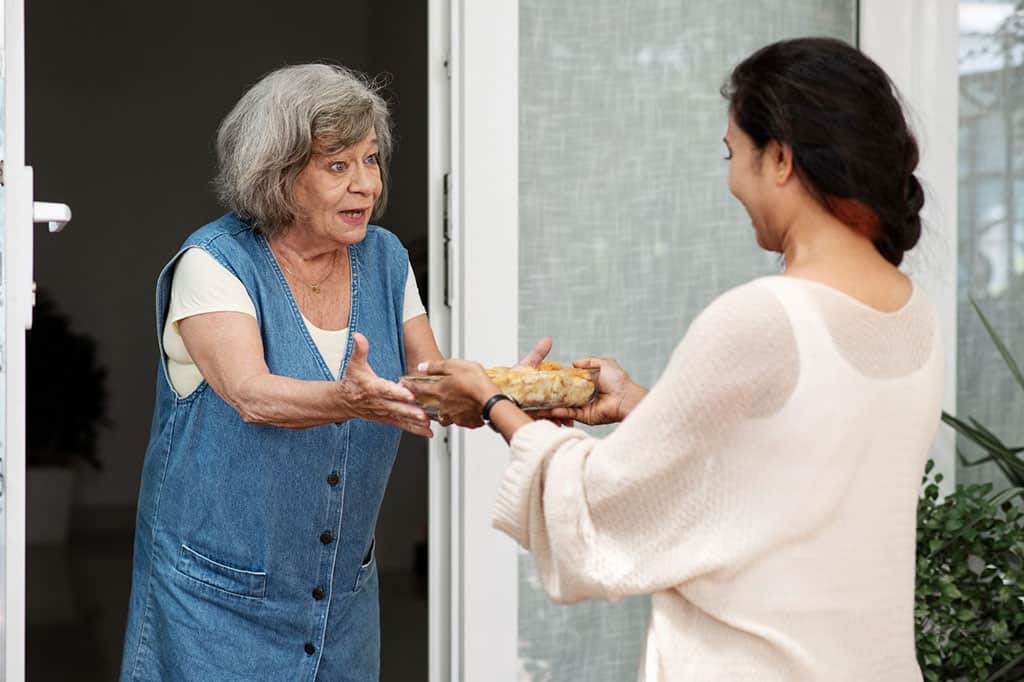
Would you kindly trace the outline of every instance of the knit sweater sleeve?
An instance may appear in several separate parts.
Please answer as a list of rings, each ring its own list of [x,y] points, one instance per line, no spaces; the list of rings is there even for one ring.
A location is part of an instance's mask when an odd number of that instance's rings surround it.
[[[790,397],[800,372],[796,342],[785,309],[772,291],[754,282],[721,295],[693,323],[651,392],[610,436],[597,440],[582,431],[539,421],[519,429],[511,443],[511,460],[499,490],[492,524],[532,552],[545,589],[553,599],[567,603],[589,598],[611,599],[663,589],[737,561],[757,542],[770,542],[751,520],[759,512],[756,499],[743,497],[757,488],[758,471],[767,465],[757,443],[746,441],[746,425],[771,419]]]

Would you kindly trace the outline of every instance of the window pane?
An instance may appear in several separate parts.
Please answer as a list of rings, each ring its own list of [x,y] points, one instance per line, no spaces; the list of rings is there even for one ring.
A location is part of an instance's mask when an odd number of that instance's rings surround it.
[[[960,417],[972,416],[1011,446],[1024,442],[1024,389],[1015,382],[969,301],[972,296],[1019,362],[1024,362],[1024,179],[1017,154],[1024,144],[1024,82],[1020,73],[1024,59],[1024,13],[1011,2],[972,2],[960,2],[959,193],[959,247],[957,409]],[[994,464],[971,467],[958,463],[957,482],[993,481],[1005,485],[1006,480]],[[959,445],[972,460],[981,454],[963,441]]]

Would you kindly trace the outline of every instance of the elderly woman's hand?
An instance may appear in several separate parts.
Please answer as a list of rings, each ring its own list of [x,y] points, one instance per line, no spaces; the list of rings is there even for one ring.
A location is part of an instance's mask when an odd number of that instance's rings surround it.
[[[533,349],[514,366],[527,366],[536,368],[547,356],[550,352],[552,347],[552,339],[546,335],[538,341]]]
[[[443,427],[453,424],[465,427],[476,428],[484,424],[481,414],[483,406],[490,397],[501,392],[494,384],[479,363],[462,360],[446,360],[438,362],[421,363],[417,369],[423,374],[444,376],[440,380],[433,382],[415,382],[414,390],[419,401],[438,404],[438,420]]]
[[[388,424],[417,435],[432,437],[432,433],[426,413],[414,403],[414,396],[407,388],[377,376],[368,363],[369,342],[361,333],[353,333],[354,348],[343,377],[337,384],[339,397],[346,406],[350,417],[364,419]]]
[[[549,354],[553,344],[552,340],[548,335],[539,340],[533,349],[522,359],[515,366],[527,366],[535,368],[539,366]],[[557,418],[551,415],[549,411],[535,411],[529,414],[533,420],[544,419],[562,426],[573,426],[573,420],[568,418]]]

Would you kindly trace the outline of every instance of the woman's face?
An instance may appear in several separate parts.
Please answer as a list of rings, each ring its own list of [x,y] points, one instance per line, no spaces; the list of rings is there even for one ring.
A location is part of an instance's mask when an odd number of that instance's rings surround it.
[[[293,228],[306,232],[308,237],[347,245],[359,242],[365,237],[367,225],[374,206],[382,191],[382,181],[378,158],[377,135],[372,128],[363,139],[332,155],[324,155],[315,150],[309,162],[296,179],[294,193],[297,210]]]
[[[755,232],[758,244],[765,249],[775,251],[781,250],[780,238],[772,231],[769,208],[772,204],[774,186],[772,170],[765,166],[770,163],[768,150],[758,150],[753,141],[735,122],[731,112],[724,141],[728,151],[727,157],[729,161],[729,190],[743,204],[749,215]]]

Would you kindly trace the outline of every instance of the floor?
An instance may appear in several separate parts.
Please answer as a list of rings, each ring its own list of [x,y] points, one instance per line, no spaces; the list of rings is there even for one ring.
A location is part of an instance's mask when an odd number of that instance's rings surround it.
[[[83,682],[116,680],[118,676],[130,585],[131,535],[103,533],[75,536],[69,544],[51,547],[29,547],[27,559],[27,681],[32,682]],[[382,598],[382,682],[414,682],[427,679],[427,604],[422,579],[417,580],[411,573],[382,573],[380,579]]]

